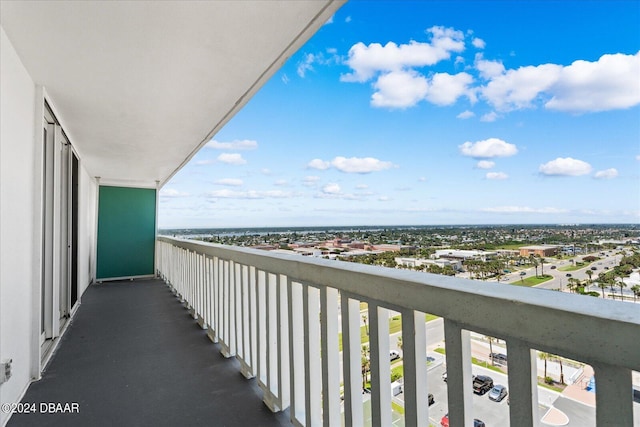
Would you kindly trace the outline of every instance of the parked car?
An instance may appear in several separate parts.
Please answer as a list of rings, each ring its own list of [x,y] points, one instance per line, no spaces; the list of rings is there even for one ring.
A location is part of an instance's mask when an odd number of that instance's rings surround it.
[[[428,406],[430,406],[434,404],[435,402],[434,395],[431,393],[429,393],[428,396]]]
[[[490,391],[488,395],[489,399],[499,402],[503,400],[507,395],[508,394],[507,389],[505,386],[501,385],[495,385]]]
[[[567,273],[566,276],[567,277],[572,277],[572,274],[571,273]]]
[[[500,353],[490,353],[490,357],[493,361],[494,363],[498,363],[504,365],[508,364],[507,356],[506,354]]]
[[[440,423],[442,427],[449,427],[449,422],[448,413],[442,417],[442,418]],[[474,427],[486,427],[484,422],[478,419],[474,419]]]
[[[390,350],[390,361],[392,361],[396,360],[400,358],[400,354],[398,351],[394,350]]]
[[[597,271],[597,267],[593,266],[592,268],[591,266],[591,270],[595,271],[596,269]]]
[[[483,375],[477,375],[473,381],[473,389],[475,394],[483,395],[489,391],[493,388],[493,380],[491,377]]]
[[[520,274],[520,276],[522,276],[526,275],[526,272],[522,271],[518,274]]]
[[[554,265],[553,265],[549,268],[554,269],[558,268]]]

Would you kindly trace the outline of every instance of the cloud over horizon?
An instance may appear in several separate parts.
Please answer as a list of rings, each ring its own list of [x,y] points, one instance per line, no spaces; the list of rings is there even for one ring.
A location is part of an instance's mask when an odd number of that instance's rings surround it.
[[[498,157],[509,157],[518,153],[518,150],[515,144],[511,144],[497,138],[489,138],[489,139],[473,142],[468,141],[458,147],[462,155],[478,159],[486,159]]]
[[[588,174],[591,172],[592,168],[590,164],[581,160],[574,159],[570,157],[562,158],[558,157],[556,159],[540,165],[539,172],[548,176],[579,176]]]

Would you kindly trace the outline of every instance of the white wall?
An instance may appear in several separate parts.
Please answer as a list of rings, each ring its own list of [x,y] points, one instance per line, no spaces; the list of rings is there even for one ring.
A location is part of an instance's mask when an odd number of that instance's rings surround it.
[[[14,402],[20,398],[31,378],[33,319],[33,283],[35,279],[34,266],[39,265],[39,261],[35,259],[35,242],[37,237],[35,209],[36,176],[34,172],[38,158],[34,142],[36,89],[34,83],[21,62],[3,29],[0,28],[0,219],[0,360],[13,358],[13,377],[0,386],[0,403]],[[6,421],[8,415],[0,411],[0,426]]]
[[[78,265],[79,271],[78,275],[79,295],[82,295],[86,289],[95,279],[95,266],[96,224],[96,205],[98,186],[96,181],[82,166],[82,161],[80,161],[79,194],[78,257]]]
[[[33,377],[39,377],[40,357],[39,345],[40,317],[41,244],[42,152],[42,108],[44,101],[44,91],[38,89],[20,60],[4,30],[0,26],[0,97],[1,101],[0,108],[0,360],[13,359],[12,378],[0,386],[0,403],[18,402]],[[94,279],[95,265],[97,182],[85,169],[80,157],[79,180],[78,280],[80,297]],[[4,425],[8,419],[8,414],[0,412],[0,425]],[[47,100],[55,110],[55,100]]]

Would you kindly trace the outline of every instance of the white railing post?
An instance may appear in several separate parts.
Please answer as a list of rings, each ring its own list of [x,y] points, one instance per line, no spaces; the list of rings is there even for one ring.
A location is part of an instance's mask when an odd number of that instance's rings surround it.
[[[404,381],[404,392],[405,426],[429,426],[428,409],[428,391],[426,357],[426,330],[424,313],[411,310],[403,310],[402,315],[403,365]]]
[[[293,283],[289,277],[287,289],[289,305],[288,304],[290,326],[289,329],[289,352],[290,374],[290,416],[291,420],[294,425],[301,426],[306,419],[305,394],[306,385],[305,364],[305,349],[304,320],[305,314],[304,310],[303,295],[304,287],[302,284],[294,282]]]
[[[319,327],[319,289],[303,284],[303,303],[304,347],[305,371],[307,374],[305,377],[305,427],[319,427],[322,422],[321,404],[322,373],[321,369],[319,341],[320,340]]]
[[[323,425],[327,427],[340,425],[341,420],[340,395],[340,384],[338,334],[338,290],[324,286],[321,289],[321,337],[323,404]]]
[[[389,320],[389,311],[373,303],[369,303],[368,308],[370,328],[370,357],[371,373],[372,395],[371,405],[372,417],[372,424],[374,427],[391,425],[391,392],[390,369]]]
[[[348,427],[359,427],[364,425],[364,420],[362,402],[363,398],[362,381],[361,348],[360,323],[360,306],[359,301],[348,297],[345,293],[341,293],[342,329],[343,360],[344,382],[344,402],[345,424]]]
[[[444,319],[444,326],[446,349],[447,379],[449,420],[452,426],[460,426],[473,427],[472,404],[472,376],[470,342],[470,334],[468,330],[464,330],[457,323]]]
[[[537,369],[537,356],[536,351],[532,349],[526,343],[514,339],[510,339],[506,341],[509,361],[509,375],[508,375],[510,402],[510,421],[511,425],[519,425],[535,427],[539,425],[540,421],[538,398]]]

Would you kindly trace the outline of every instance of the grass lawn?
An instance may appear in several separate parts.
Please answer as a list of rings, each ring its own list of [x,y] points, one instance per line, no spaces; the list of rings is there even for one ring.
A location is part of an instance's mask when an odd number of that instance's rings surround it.
[[[508,283],[510,284],[518,286],[525,286],[529,287],[538,285],[539,284],[553,279],[553,276],[549,275],[543,275],[545,276],[540,276],[525,278],[527,279],[522,279],[512,282]]]
[[[558,268],[558,270],[563,271],[576,271],[584,268],[591,264],[589,263],[576,263],[576,265],[565,266],[563,267]]]
[[[497,371],[495,372],[505,373],[502,369],[496,366],[492,366],[489,362],[479,360],[474,357],[472,357],[472,363],[475,365],[484,367],[490,370]],[[443,348],[438,347],[434,351],[436,352],[445,355],[447,351]]]

